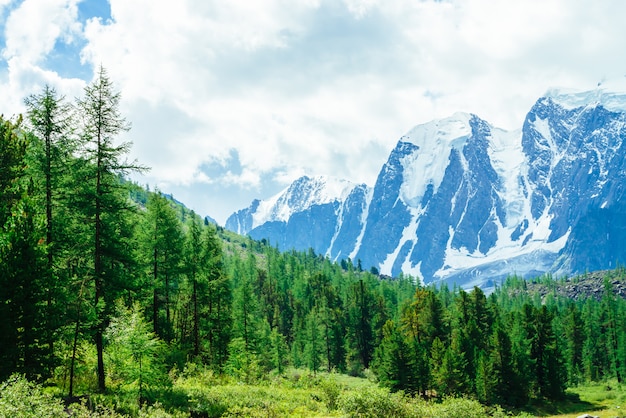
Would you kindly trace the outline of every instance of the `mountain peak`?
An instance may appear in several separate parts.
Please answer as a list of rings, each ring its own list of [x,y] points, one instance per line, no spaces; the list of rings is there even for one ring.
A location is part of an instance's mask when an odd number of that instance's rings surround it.
[[[601,105],[608,110],[622,112],[626,111],[626,78],[623,79],[599,82],[596,88],[591,90],[581,90],[565,88],[552,88],[547,91],[544,96],[566,109],[572,109],[589,106]]]
[[[401,141],[412,143],[422,149],[428,148],[430,149],[443,147],[448,148],[452,147],[457,148],[462,148],[466,140],[471,134],[471,130],[470,121],[474,115],[462,112],[458,112],[447,118],[434,120],[427,123],[418,125],[401,138]]]
[[[304,176],[297,179],[282,191],[267,199],[261,200],[255,200],[249,208],[232,215],[227,221],[226,227],[240,233],[247,233],[251,230],[268,222],[287,222],[294,213],[299,213],[313,206],[344,201],[357,186],[355,183],[330,176],[319,175],[314,177]]]
[[[430,186],[436,192],[442,180],[449,163],[450,152],[454,149],[461,152],[472,134],[471,120],[476,116],[466,113],[458,112],[449,117],[432,121],[428,123],[418,125],[401,138],[400,142],[407,142],[416,145],[419,150],[406,156],[402,162],[406,179],[401,194],[405,202],[412,202],[411,206],[416,206]]]

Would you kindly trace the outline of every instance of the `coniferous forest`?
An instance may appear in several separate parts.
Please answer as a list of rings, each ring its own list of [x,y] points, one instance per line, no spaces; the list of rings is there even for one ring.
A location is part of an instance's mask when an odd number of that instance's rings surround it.
[[[102,67],[95,80],[84,89],[84,96],[71,102],[49,87],[25,99],[26,114],[0,120],[0,382],[0,415],[33,416],[146,416],[506,416],[506,411],[523,411],[528,405],[563,401],[568,396],[567,389],[592,382],[621,382],[626,376],[626,301],[613,293],[613,284],[625,280],[622,268],[605,274],[601,296],[569,298],[550,292],[541,296],[526,289],[529,283],[513,275],[488,295],[478,287],[470,291],[444,286],[423,286],[413,277],[384,278],[348,259],[335,263],[313,252],[280,251],[269,242],[240,237],[210,223],[163,193],[127,181],[129,175],[148,169],[128,159],[131,144],[118,141],[121,134],[131,128],[119,110],[120,95]],[[551,289],[560,281],[544,276],[533,281]]]

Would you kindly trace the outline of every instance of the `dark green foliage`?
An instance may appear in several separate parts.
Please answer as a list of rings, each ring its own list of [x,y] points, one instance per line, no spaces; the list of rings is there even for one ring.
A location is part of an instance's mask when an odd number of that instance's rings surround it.
[[[323,334],[320,322],[320,315],[314,308],[307,316],[305,322],[305,335],[304,358],[305,364],[311,371],[316,372],[320,369],[322,363],[323,343],[322,336]]]
[[[43,220],[37,213],[34,185],[26,170],[27,148],[26,139],[19,134],[20,120],[14,123],[0,119],[0,298],[0,314],[2,318],[0,329],[2,340],[0,347],[0,378],[4,379],[14,372],[24,373],[31,378],[44,378],[49,374],[51,355],[44,342],[49,340],[50,330],[45,326],[46,314],[46,290],[51,284],[46,274],[44,229]]]
[[[383,338],[380,345],[376,349],[374,365],[373,369],[377,375],[382,385],[389,387],[391,390],[396,391],[400,390],[408,392],[415,392],[417,388],[416,369],[414,362],[414,357],[411,349],[407,343],[404,336],[397,325],[393,321],[389,320],[383,327]]]
[[[13,207],[20,198],[21,190],[20,180],[22,179],[26,168],[26,148],[27,144],[25,139],[19,135],[21,122],[21,118],[14,123],[1,117],[0,118],[0,225],[5,225]]]
[[[151,194],[147,202],[144,229],[144,255],[149,279],[144,288],[153,289],[150,296],[151,302],[152,322],[154,333],[164,340],[169,341],[173,338],[172,309],[172,302],[176,296],[176,291],[179,287],[179,277],[181,273],[183,252],[183,238],[182,226],[177,217],[175,210],[160,193]]]
[[[347,343],[350,350],[349,355],[352,365],[352,370],[360,370],[364,368],[369,368],[374,349],[374,333],[372,328],[375,311],[374,297],[370,289],[369,284],[363,278],[352,284],[347,296],[348,326]]]
[[[45,305],[47,284],[45,273],[45,252],[41,240],[43,233],[42,225],[37,223],[38,219],[27,215],[33,208],[31,199],[26,195],[13,208],[13,216],[9,217],[5,225],[5,232],[8,232],[2,257],[3,270],[0,274],[0,297],[3,302],[0,306],[3,326],[7,332],[2,334],[3,342],[0,349],[2,357],[0,375],[5,377],[12,372],[18,371],[32,378],[47,377],[50,357],[45,344],[47,333],[45,325],[46,311]]]
[[[72,137],[72,107],[50,87],[46,86],[39,95],[33,95],[24,100],[27,107],[27,126],[32,131],[25,134],[28,142],[27,162],[28,160],[27,176],[32,183],[30,190],[31,207],[30,212],[40,221],[45,233],[37,237],[44,260],[38,261],[40,269],[39,274],[40,297],[44,300],[45,310],[41,318],[42,332],[39,336],[39,343],[46,346],[44,355],[48,369],[42,374],[49,377],[59,360],[55,355],[55,345],[69,320],[66,310],[70,280],[66,266],[67,255],[71,253],[74,241],[71,236],[72,217],[69,206],[69,199],[73,191],[76,180],[68,169],[72,164],[72,154],[76,149],[76,143]]]
[[[470,384],[469,377],[466,373],[467,366],[467,361],[461,348],[460,339],[460,334],[457,330],[453,330],[449,346],[437,345],[435,350],[433,350],[432,355],[434,366],[432,372],[432,381],[431,386],[441,395],[448,395],[464,393],[468,393]]]

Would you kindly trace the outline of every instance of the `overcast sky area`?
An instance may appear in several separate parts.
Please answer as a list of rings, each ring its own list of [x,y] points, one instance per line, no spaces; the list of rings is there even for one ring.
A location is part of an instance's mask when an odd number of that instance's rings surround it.
[[[240,0],[0,0],[0,112],[7,117],[24,112],[23,99],[49,85],[73,102],[93,78],[95,68],[102,64],[122,96],[122,112],[133,127],[122,139],[133,141],[132,156],[152,170],[135,180],[170,193],[200,214],[213,216],[221,225],[233,211],[247,207],[254,198],[268,198],[302,175],[329,175],[373,186],[378,173],[398,139],[416,125],[460,111],[471,112],[503,129],[519,129],[530,106],[552,86],[590,90],[604,80],[623,79],[626,74],[626,2],[622,0]]]

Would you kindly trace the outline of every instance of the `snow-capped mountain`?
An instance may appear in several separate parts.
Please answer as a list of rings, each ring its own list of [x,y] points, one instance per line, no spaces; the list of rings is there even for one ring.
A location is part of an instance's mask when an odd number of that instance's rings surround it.
[[[401,272],[419,277],[425,281],[448,280],[465,286],[482,285],[510,274],[530,276],[548,272],[566,274],[613,267],[626,261],[626,198],[626,96],[599,88],[589,92],[550,91],[531,108],[520,130],[506,131],[496,128],[475,115],[462,113],[417,126],[400,139],[380,172],[373,188],[325,178],[301,178],[280,194],[266,201],[256,201],[247,209],[237,212],[228,219],[226,227],[254,238],[267,238],[281,248],[312,249],[337,260],[349,257],[368,268],[374,265],[381,273],[396,275]]]
[[[313,248],[316,252],[324,254],[328,253],[339,259],[348,257],[355,247],[361,227],[362,220],[370,192],[369,188],[363,184],[358,185],[347,181],[325,176],[309,177],[303,176],[281,192],[267,200],[254,200],[250,206],[231,215],[226,222],[226,228],[241,234],[247,234],[256,239],[266,238],[283,249],[295,248],[300,249]]]

